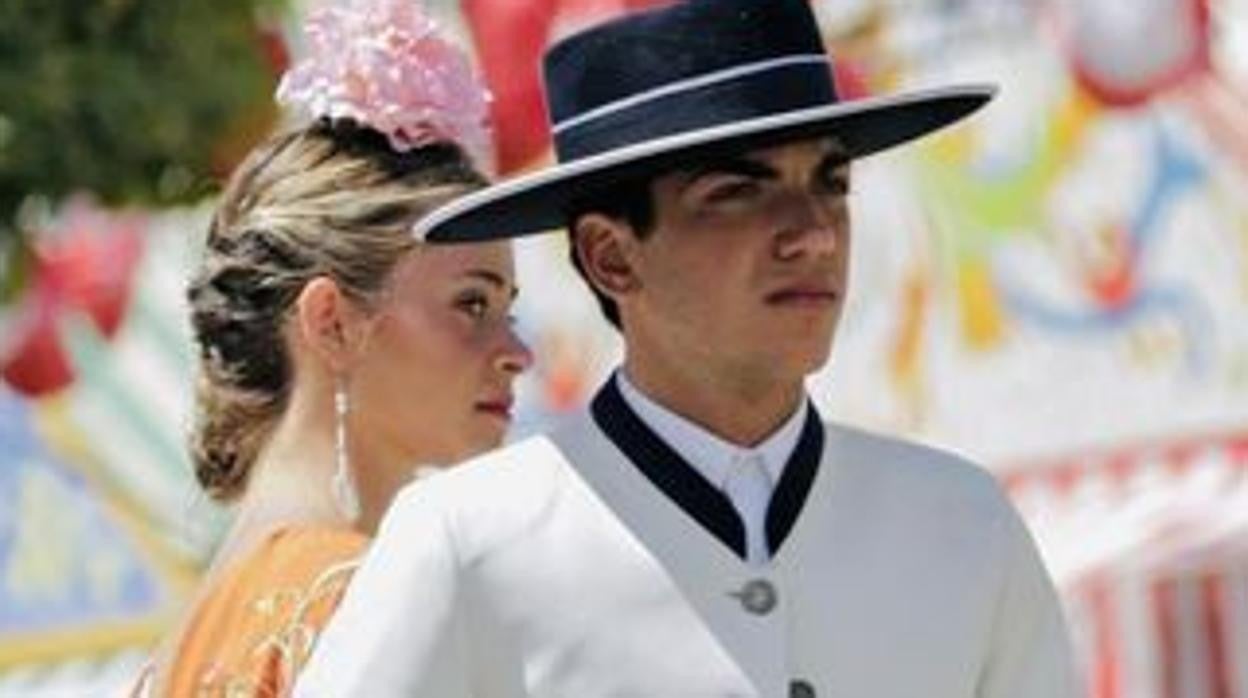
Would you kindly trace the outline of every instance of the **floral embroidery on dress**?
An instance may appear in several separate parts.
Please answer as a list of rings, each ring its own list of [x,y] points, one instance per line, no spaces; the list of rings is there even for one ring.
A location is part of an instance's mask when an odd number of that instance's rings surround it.
[[[277,626],[269,635],[258,638],[250,649],[246,673],[239,675],[227,675],[219,665],[210,665],[200,674],[196,694],[200,698],[276,698],[293,686],[295,677],[310,656],[321,628],[309,618],[310,611],[320,603],[335,605],[361,561],[357,558],[330,566],[321,572],[307,589],[284,588],[271,591],[255,599],[248,610],[265,618],[267,627]]]

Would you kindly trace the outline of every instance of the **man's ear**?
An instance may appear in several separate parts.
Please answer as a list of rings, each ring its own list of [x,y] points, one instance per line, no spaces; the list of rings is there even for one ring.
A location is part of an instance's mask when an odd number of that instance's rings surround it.
[[[597,290],[619,303],[624,296],[634,293],[643,287],[635,266],[637,246],[641,243],[627,223],[601,214],[591,213],[578,218],[572,237],[575,253],[587,278]]]
[[[303,343],[335,372],[345,372],[355,360],[362,349],[365,330],[365,318],[362,310],[345,295],[337,283],[329,277],[321,276],[310,280],[301,290],[295,302],[295,313],[296,327]]]

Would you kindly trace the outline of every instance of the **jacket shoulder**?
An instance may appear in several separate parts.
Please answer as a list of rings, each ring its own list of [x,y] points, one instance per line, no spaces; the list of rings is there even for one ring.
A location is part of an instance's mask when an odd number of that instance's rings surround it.
[[[533,436],[416,479],[401,490],[391,507],[391,515],[398,511],[413,512],[419,510],[436,519],[456,546],[461,558],[482,554],[531,529],[554,503],[567,479],[567,463],[559,449],[545,436]]]
[[[828,437],[825,444],[825,460],[843,473],[845,481],[864,490],[860,494],[885,498],[898,508],[915,508],[938,515],[944,513],[985,523],[1013,515],[1013,508],[996,478],[982,466],[952,452],[835,423],[826,423],[825,427]]]

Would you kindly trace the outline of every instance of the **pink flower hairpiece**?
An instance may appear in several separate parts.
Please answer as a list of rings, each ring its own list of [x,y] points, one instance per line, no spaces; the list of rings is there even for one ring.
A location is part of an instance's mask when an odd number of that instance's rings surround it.
[[[439,141],[456,142],[481,168],[493,169],[492,142],[489,124],[489,93],[481,83],[466,53],[439,35],[437,25],[419,9],[420,0],[350,0],[311,11],[306,21],[307,57],[295,64],[283,77],[275,95],[280,103],[298,108],[318,117],[350,118],[386,135],[392,147],[400,153]]]

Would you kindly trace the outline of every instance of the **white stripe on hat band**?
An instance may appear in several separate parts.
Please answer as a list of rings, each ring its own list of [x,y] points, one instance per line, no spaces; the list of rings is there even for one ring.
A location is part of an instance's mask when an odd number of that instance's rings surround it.
[[[629,108],[673,94],[697,89],[717,83],[724,82],[740,77],[783,67],[802,64],[829,63],[825,54],[798,54],[738,65],[696,77],[680,80],[636,94],[626,98],[614,101],[562,121],[552,126],[552,133],[557,134],[592,120]]]

